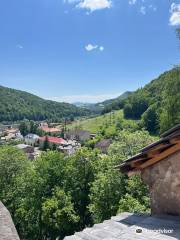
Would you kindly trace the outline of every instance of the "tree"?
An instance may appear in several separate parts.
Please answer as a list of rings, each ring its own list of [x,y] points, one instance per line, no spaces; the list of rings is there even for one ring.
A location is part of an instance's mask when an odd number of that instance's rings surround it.
[[[30,240],[34,239],[39,240],[50,240],[61,239],[66,235],[72,234],[83,229],[87,226],[91,226],[94,223],[99,222],[116,214],[118,210],[148,211],[149,205],[148,191],[139,178],[134,177],[129,179],[114,168],[118,164],[128,157],[134,155],[144,146],[152,142],[155,138],[150,136],[147,131],[135,131],[131,129],[127,130],[119,131],[107,155],[100,154],[98,150],[83,148],[79,149],[75,154],[69,157],[65,156],[57,151],[45,151],[35,161],[29,162],[22,152],[13,147],[4,147],[0,148],[0,172],[1,176],[0,189],[0,197],[12,213],[13,219],[22,239]],[[126,201],[129,205],[129,208],[125,205]]]
[[[15,223],[18,230],[22,239],[32,240],[33,239],[40,240],[44,239],[45,240],[54,239],[54,234],[61,233],[61,229],[59,229],[57,224],[54,226],[53,231],[48,234],[48,230],[50,230],[50,224],[53,222],[58,221],[59,217],[58,214],[60,211],[68,213],[66,214],[72,213],[73,218],[73,211],[70,211],[70,198],[68,193],[66,196],[65,192],[62,192],[68,182],[66,179],[68,179],[67,174],[72,173],[71,169],[71,161],[67,161],[64,157],[64,155],[56,151],[47,151],[42,154],[36,161],[31,163],[32,167],[29,171],[24,174],[21,174],[18,179],[18,186],[14,199],[16,202]],[[57,203],[56,207],[50,204],[51,203],[55,204]],[[63,209],[59,208],[59,207],[64,205]],[[72,227],[69,223],[69,230]],[[67,212],[66,211],[66,207],[68,207]],[[68,216],[66,220],[68,223]],[[70,217],[69,220],[74,219]],[[54,210],[54,214],[52,217],[53,212]],[[61,204],[61,199],[62,201],[62,205]]]
[[[17,177],[23,173],[28,168],[29,162],[28,162],[26,157],[22,152],[11,146],[2,146],[0,149],[0,174],[1,178],[0,185],[0,199],[2,199],[7,206],[11,205],[13,196],[12,194],[16,187],[16,183]]]
[[[48,148],[49,150],[49,145],[48,136],[45,136],[45,139],[43,145],[43,149],[45,152]]]
[[[129,194],[128,193],[120,200],[119,205],[119,207],[118,212],[120,213],[125,212],[138,213],[149,212],[147,208],[146,210],[146,207],[140,203],[137,199],[133,197]]]
[[[29,129],[30,133],[32,133],[37,134],[38,126],[38,124],[31,120],[29,123],[30,127],[30,131]]]
[[[124,117],[128,119],[128,118],[132,118],[133,114],[132,116],[132,105],[130,103],[126,103],[128,104],[125,104],[123,111],[124,109]]]
[[[150,134],[146,131],[138,131],[132,132],[128,130],[121,130],[123,131],[119,131],[119,133],[117,137],[116,136],[116,141],[111,144],[108,151],[109,151],[109,155],[113,160],[115,165],[119,164],[120,163],[130,157],[136,154],[144,147],[155,141],[158,138],[150,136]]]
[[[94,180],[94,165],[98,160],[98,156],[96,152],[96,151],[89,150],[86,148],[82,148],[78,151],[77,151],[75,155],[71,157],[71,160],[73,164],[73,171],[69,174],[69,178],[68,183],[71,186],[69,190],[71,189],[72,198],[77,214],[80,218],[78,225],[80,230],[84,228],[84,227],[92,224],[92,221],[91,214],[88,207],[90,203],[90,197],[89,199],[90,189],[91,184]]]
[[[76,224],[77,223],[79,219],[75,212],[73,204],[70,195],[65,193],[63,189],[56,187],[52,195],[52,197],[46,199],[44,203],[42,205],[42,221],[45,226],[45,230],[44,234],[48,240],[49,239],[56,240],[58,237],[58,239],[62,239],[67,235],[73,234]]]
[[[25,136],[30,132],[30,128],[28,120],[24,120],[24,121],[20,123],[19,129],[22,135]]]
[[[118,212],[142,212],[150,212],[150,205],[149,192],[147,187],[142,181],[139,175],[136,175],[128,179],[126,179],[125,183],[126,193],[121,199],[119,203],[119,208]]]
[[[172,80],[167,83],[165,87],[163,102],[162,106],[162,110],[160,116],[160,131],[163,132],[167,130],[180,122],[180,69],[178,66],[175,70],[174,68],[174,74]],[[174,76],[175,74],[175,78]]]
[[[101,222],[106,219],[109,219],[111,216],[116,215],[117,211],[119,207],[119,199],[123,196],[124,192],[124,177],[119,171],[112,169],[107,170],[106,172],[102,172],[98,173],[92,185],[90,192],[90,202],[89,209],[92,214],[94,222],[97,223]]]
[[[143,126],[144,124],[145,129],[149,131],[151,133],[157,133],[157,132],[159,128],[159,123],[158,110],[158,106],[159,105],[156,104],[152,105],[146,110],[142,116]]]

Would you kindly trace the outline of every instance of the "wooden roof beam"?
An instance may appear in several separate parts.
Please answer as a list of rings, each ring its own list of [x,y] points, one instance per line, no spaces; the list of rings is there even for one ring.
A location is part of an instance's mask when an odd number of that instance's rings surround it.
[[[180,151],[180,143],[177,144],[171,147],[159,154],[153,158],[152,158],[148,161],[147,161],[139,166],[139,169],[143,169],[148,167],[167,157],[172,154],[178,151]]]

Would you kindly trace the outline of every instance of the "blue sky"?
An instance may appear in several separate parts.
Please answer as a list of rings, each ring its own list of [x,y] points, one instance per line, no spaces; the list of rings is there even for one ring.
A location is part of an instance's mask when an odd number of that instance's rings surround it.
[[[6,86],[27,91],[38,95],[47,98],[63,101],[73,102],[77,101],[90,102],[95,102],[114,97],[122,93],[127,90],[134,90],[144,85],[163,72],[173,67],[173,65],[179,63],[179,58],[178,41],[175,35],[175,30],[180,23],[180,1],[162,0],[15,0],[1,0],[0,6],[0,84]]]

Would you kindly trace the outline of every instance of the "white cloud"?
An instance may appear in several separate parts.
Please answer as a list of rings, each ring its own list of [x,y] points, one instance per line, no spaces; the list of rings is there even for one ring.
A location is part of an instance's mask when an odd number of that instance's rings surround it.
[[[78,4],[75,6],[78,8],[86,9],[92,12],[96,10],[107,9],[105,8],[110,8],[112,7],[112,3],[111,0],[80,0]]]
[[[98,45],[87,44],[89,45],[85,46],[85,48],[87,51],[91,51],[98,48]]]
[[[99,49],[100,51],[104,51],[104,47],[102,46],[100,46]]]
[[[146,7],[145,6],[141,6],[140,11],[144,16],[146,13]]]
[[[129,0],[129,4],[132,5],[136,4],[137,0]]]
[[[18,45],[17,43],[16,48],[23,49],[23,46],[19,44]]]
[[[95,45],[91,44],[89,44],[85,46],[85,48],[87,51],[91,51],[97,49],[100,51],[104,51],[104,47],[102,46]]]
[[[153,4],[149,5],[149,8],[154,11],[157,11],[157,7],[152,5]]]
[[[45,98],[47,99],[59,102],[64,102],[73,103],[77,102],[90,103],[94,103],[101,102],[108,99],[112,99],[117,97],[121,95],[121,93],[116,93],[112,94],[107,94],[91,95],[87,94],[81,95],[62,96],[63,97],[55,97]]]
[[[180,4],[172,3],[171,6],[170,11],[171,15],[169,21],[170,25],[174,26],[176,25],[180,25]]]

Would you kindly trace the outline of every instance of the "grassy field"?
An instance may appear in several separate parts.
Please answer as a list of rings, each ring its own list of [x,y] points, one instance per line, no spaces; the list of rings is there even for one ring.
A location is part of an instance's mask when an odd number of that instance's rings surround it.
[[[90,131],[92,133],[97,133],[100,129],[102,127],[107,127],[114,126],[120,122],[124,122],[124,124],[133,124],[136,122],[133,120],[125,120],[123,115],[123,111],[122,110],[118,110],[107,114],[92,118],[80,120],[74,121],[72,124],[68,125],[67,126],[68,129],[72,129],[76,128]]]

